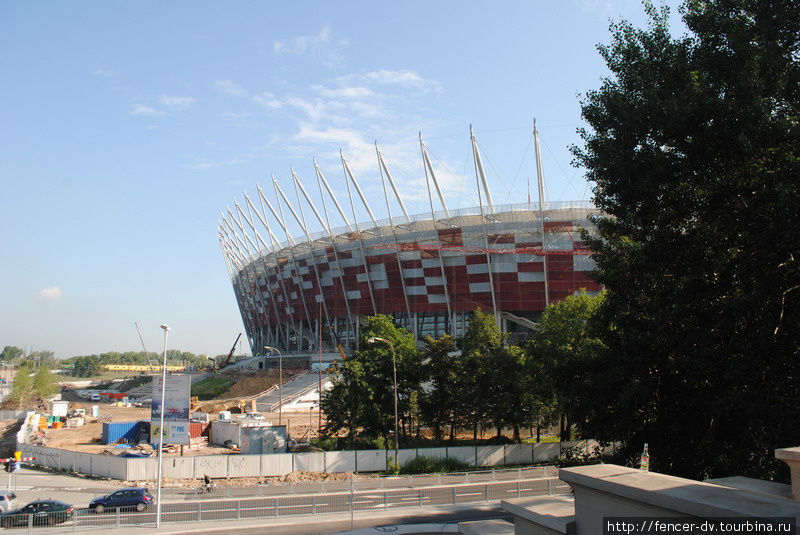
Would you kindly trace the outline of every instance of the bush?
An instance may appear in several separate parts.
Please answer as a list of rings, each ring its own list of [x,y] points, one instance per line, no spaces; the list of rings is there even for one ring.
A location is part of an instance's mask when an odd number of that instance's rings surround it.
[[[412,459],[402,466],[399,473],[408,474],[443,473],[450,472],[465,471],[470,469],[470,465],[463,461],[453,458],[441,458],[422,456],[418,456]]]
[[[219,377],[209,377],[192,385],[191,390],[191,395],[197,396],[199,400],[210,400],[215,398],[227,391],[234,383],[234,381],[230,379]]]

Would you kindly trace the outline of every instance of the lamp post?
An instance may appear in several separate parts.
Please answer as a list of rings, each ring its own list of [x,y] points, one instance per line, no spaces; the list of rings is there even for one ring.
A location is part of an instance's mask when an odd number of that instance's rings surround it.
[[[386,339],[378,337],[372,337],[367,340],[367,343],[372,344],[376,342],[383,342],[390,346],[392,355],[393,373],[394,395],[394,417],[395,431],[394,435],[395,449],[395,465],[398,465],[398,392],[396,366],[396,356],[393,343]]]
[[[277,353],[279,357],[279,420],[279,425],[282,425],[282,383],[283,385],[282,376],[282,355],[280,351],[276,348],[269,346],[264,346],[264,349]]]
[[[168,332],[172,329],[165,324],[161,324],[161,327],[164,332],[164,343],[162,367],[162,376],[159,431],[158,452],[157,482],[156,527],[160,527],[161,517],[161,498],[162,476],[163,450],[163,440],[164,436],[163,427],[164,423],[165,401],[166,371],[167,345]]]

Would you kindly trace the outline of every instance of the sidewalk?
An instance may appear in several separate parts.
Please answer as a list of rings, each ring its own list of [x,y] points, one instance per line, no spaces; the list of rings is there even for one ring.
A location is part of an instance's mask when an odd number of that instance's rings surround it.
[[[17,503],[20,507],[36,499],[57,499],[77,506],[84,507],[95,497],[105,494],[115,489],[122,488],[117,484],[109,481],[89,479],[57,473],[52,473],[25,468],[21,468],[18,472],[10,474],[4,472],[0,473],[0,490],[4,491],[8,490],[9,474],[11,477],[11,489],[17,496]]]

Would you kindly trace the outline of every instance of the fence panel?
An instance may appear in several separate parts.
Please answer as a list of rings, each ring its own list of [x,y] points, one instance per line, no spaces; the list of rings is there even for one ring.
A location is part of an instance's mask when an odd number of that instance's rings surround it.
[[[436,458],[447,458],[447,448],[440,447],[436,448],[430,447],[432,448],[417,448],[417,456],[422,456]]]
[[[504,461],[504,451],[503,446],[479,446],[476,450],[476,466],[495,466],[502,465]]]
[[[446,448],[446,454],[448,458],[453,458],[467,463],[472,466],[476,466],[476,450],[474,446],[462,446],[460,447],[450,447]]]
[[[268,454],[260,455],[260,475],[269,476],[275,476],[288,474],[292,472],[294,454],[286,453],[284,454]]]
[[[123,480],[127,479],[127,463],[128,459],[117,457],[109,457],[109,472],[108,477],[115,479]]]
[[[212,478],[223,478],[228,476],[227,472],[228,468],[227,455],[216,455],[212,456],[203,456],[193,457],[194,461],[194,478],[202,478],[205,474]]]
[[[358,450],[356,453],[356,467],[359,472],[368,472],[385,471],[387,467],[386,464],[386,458],[387,454],[386,450]]]
[[[130,480],[140,480],[153,479],[156,477],[157,467],[157,459],[151,458],[142,458],[138,459],[134,458],[125,459],[127,466],[127,474],[125,479]]]
[[[88,474],[93,474],[92,469],[92,454],[74,452],[74,471],[79,473]]]
[[[228,477],[247,477],[260,475],[260,459],[261,455],[228,455],[228,465],[227,469],[228,473]]]
[[[531,444],[509,444],[504,446],[505,448],[505,462],[507,465],[528,464],[532,464],[533,460],[533,449]]]
[[[560,443],[540,443],[538,444],[534,444],[534,462],[537,463],[555,461],[560,455]]]
[[[354,472],[356,468],[355,457],[355,451],[330,451],[328,452],[324,452],[325,462],[325,471],[331,473]]]
[[[294,453],[294,469],[300,471],[324,472],[325,468],[324,464],[325,462],[324,453],[318,452],[312,452],[308,453]]]
[[[411,460],[417,457],[417,449],[400,449],[398,452],[398,461],[401,466],[404,465]],[[388,459],[393,461],[394,454],[394,450],[388,450]]]
[[[192,478],[194,477],[194,457],[169,457],[163,459],[163,476],[175,479]]]

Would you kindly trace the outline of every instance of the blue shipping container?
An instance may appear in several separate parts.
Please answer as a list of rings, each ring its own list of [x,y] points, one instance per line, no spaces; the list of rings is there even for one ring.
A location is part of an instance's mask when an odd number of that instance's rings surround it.
[[[123,442],[133,442],[139,437],[140,427],[143,422],[137,421],[131,422],[109,422],[103,423],[102,432],[101,443],[108,444]]]

